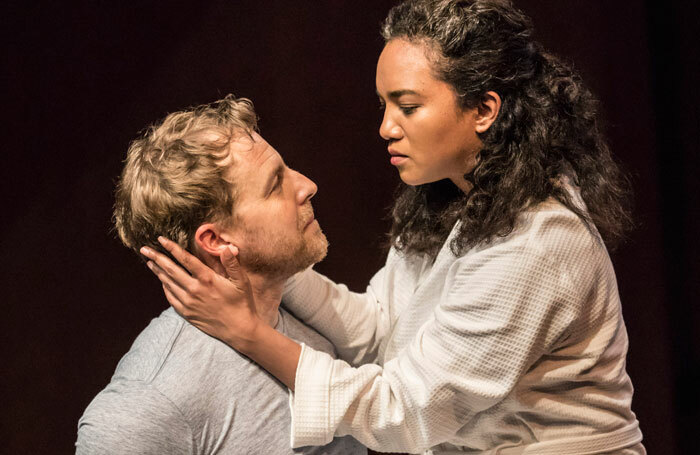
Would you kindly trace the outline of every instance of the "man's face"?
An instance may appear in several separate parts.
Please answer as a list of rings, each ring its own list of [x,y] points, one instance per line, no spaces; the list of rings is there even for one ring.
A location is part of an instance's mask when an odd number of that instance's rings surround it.
[[[314,216],[310,200],[316,193],[317,187],[310,179],[286,166],[278,152],[256,133],[252,133],[252,139],[243,135],[231,142],[231,153],[233,164],[230,174],[235,190],[234,212],[231,227],[227,230],[234,239],[239,251],[240,264],[249,272],[275,277],[287,277],[323,259],[327,251],[327,240]]]

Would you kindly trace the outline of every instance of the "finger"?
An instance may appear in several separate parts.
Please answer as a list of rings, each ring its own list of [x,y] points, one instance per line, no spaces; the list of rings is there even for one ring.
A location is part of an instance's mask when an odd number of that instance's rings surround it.
[[[220,261],[226,272],[228,278],[235,280],[245,280],[244,272],[241,269],[238,257],[239,250],[235,246],[229,245],[224,249],[220,257]]]
[[[158,239],[162,246],[173,255],[183,267],[189,271],[194,277],[198,278],[209,273],[213,273],[213,271],[194,256],[181,247],[176,243],[159,235]]]
[[[177,298],[179,302],[187,301],[189,294],[170,277],[170,275],[155,263],[151,261],[147,261],[147,265],[149,268],[157,277],[160,280],[164,287],[167,287],[173,295]]]
[[[168,286],[163,283],[163,290],[166,298],[175,311],[179,314],[184,317],[183,313],[185,308],[181,301],[177,299]]]
[[[145,247],[140,248],[141,253],[153,262],[157,264],[167,275],[181,287],[187,289],[196,284],[196,280],[191,276],[181,267],[164,254],[151,248]]]

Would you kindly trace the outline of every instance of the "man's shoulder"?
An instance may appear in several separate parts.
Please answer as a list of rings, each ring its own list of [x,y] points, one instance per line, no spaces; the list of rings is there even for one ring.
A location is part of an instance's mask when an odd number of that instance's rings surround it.
[[[170,307],[151,322],[138,336],[129,350],[120,360],[112,380],[133,381],[140,381],[150,385],[176,403],[182,398],[200,393],[204,387],[209,395],[214,391],[208,389],[212,384],[234,376],[254,374],[256,368],[250,368],[253,364],[249,359],[235,351],[222,342],[206,334],[185,321]]]
[[[176,313],[166,311],[143,331],[121,363],[111,382],[91,403],[80,420],[77,445],[78,453],[192,453],[194,445],[205,451],[216,448],[226,451],[229,447],[247,448],[249,453],[286,453],[288,448],[290,419],[287,388],[251,361],[224,344],[183,321]],[[334,348],[325,338],[284,311],[280,320],[288,336],[327,352]],[[364,453],[358,443],[342,438],[323,448],[312,448],[323,453]]]
[[[137,336],[129,350],[118,363],[113,379],[119,379],[150,382],[173,353],[173,348],[185,326],[185,322],[170,308],[161,313],[158,317],[152,319],[146,328]]]
[[[133,404],[140,409],[159,405],[161,400],[166,400],[175,407],[187,410],[206,407],[212,398],[228,392],[233,400],[252,381],[258,368],[248,359],[218,340],[207,335],[188,323],[170,308],[151,321],[137,337],[129,350],[120,360],[110,382],[91,405],[95,409],[105,408],[110,414],[122,409],[123,404],[129,406]],[[152,400],[133,400],[140,394],[158,397]],[[189,411],[184,411],[185,417],[189,418]]]
[[[80,419],[77,445],[81,453],[190,453],[193,437],[199,446],[202,434],[215,441],[234,423],[233,415],[240,404],[248,402],[254,395],[249,389],[259,387],[261,382],[271,382],[269,376],[262,373],[259,367],[221,342],[205,334],[186,322],[170,308],[153,320],[138,336],[130,349],[120,362],[109,384],[94,398]],[[287,407],[287,397],[278,392],[278,401]],[[171,442],[174,446],[186,446],[187,451],[169,450]],[[282,388],[274,384],[265,390],[268,394]]]
[[[141,381],[130,381],[114,380],[95,397],[85,411],[78,424],[78,438],[76,444],[77,454],[109,453],[191,453],[193,440],[192,430],[180,410],[166,397],[151,385]]]

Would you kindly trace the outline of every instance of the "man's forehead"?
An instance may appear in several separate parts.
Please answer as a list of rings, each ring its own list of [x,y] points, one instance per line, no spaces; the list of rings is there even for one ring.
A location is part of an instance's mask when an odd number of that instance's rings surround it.
[[[283,160],[274,148],[268,144],[257,132],[253,132],[249,135],[245,133],[231,139],[230,150],[232,164],[229,176],[237,189],[239,196],[250,193],[258,196],[264,192],[265,187],[284,164]]]
[[[256,132],[242,133],[232,138],[230,144],[230,152],[235,163],[247,162],[252,164],[256,163],[259,165],[261,161],[268,159],[273,155],[277,154],[275,150]]]

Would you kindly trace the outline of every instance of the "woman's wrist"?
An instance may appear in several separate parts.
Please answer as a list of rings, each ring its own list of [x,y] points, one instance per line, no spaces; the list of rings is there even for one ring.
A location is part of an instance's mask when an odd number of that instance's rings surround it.
[[[245,340],[241,338],[237,342],[237,346],[232,346],[236,350],[245,355],[269,372],[293,391],[297,365],[301,352],[301,345],[268,325],[261,321],[255,329]]]
[[[232,333],[226,338],[225,342],[237,351],[249,357],[254,353],[255,349],[265,337],[265,328],[270,328],[266,323],[258,318],[255,318],[246,329]]]

